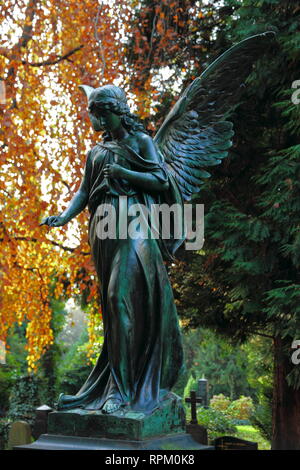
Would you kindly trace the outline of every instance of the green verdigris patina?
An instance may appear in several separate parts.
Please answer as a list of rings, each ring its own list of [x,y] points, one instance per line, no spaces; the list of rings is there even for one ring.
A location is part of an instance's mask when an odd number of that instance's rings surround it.
[[[181,401],[176,395],[170,393],[170,398],[163,401],[157,409],[151,414],[146,414],[131,411],[117,412],[110,414],[104,414],[99,410],[90,411],[78,409],[67,411],[50,413],[48,420],[48,433],[58,435],[76,436],[115,439],[138,441],[150,438],[156,436],[163,436],[168,434],[181,433],[185,433],[185,416]]]
[[[247,39],[232,47],[210,65],[184,92],[165,120],[153,140],[129,109],[124,91],[112,84],[95,89],[85,85],[81,86],[88,98],[88,112],[94,131],[105,131],[103,140],[88,152],[82,184],[66,210],[60,215],[46,217],[42,223],[54,227],[65,225],[88,205],[90,213],[89,241],[100,284],[104,329],[104,345],[98,361],[87,380],[75,396],[61,394],[58,404],[58,414],[50,418],[50,425],[59,422],[66,428],[80,416],[80,432],[87,432],[88,427],[100,422],[104,413],[109,420],[106,428],[108,433],[124,434],[121,428],[131,429],[132,435],[139,438],[155,432],[169,432],[178,418],[176,409],[170,405],[164,408],[163,403],[179,403],[170,392],[183,368],[182,344],[174,299],[164,261],[174,260],[174,255],[185,239],[185,232],[173,226],[167,239],[163,236],[162,223],[158,225],[156,239],[149,235],[148,227],[141,225],[137,237],[123,236],[120,221],[126,219],[128,230],[133,209],[139,205],[148,208],[156,204],[177,204],[181,207],[199,190],[204,178],[208,177],[207,167],[218,164],[227,156],[233,134],[232,124],[228,119],[229,112],[235,106],[242,83],[250,72],[255,61],[274,36],[271,31]],[[113,237],[105,237],[99,228],[100,216],[98,210],[103,204],[115,213],[116,229]],[[127,413],[143,413],[143,420],[136,416],[133,425]],[[126,195],[126,205],[119,203]],[[68,412],[79,408],[84,411]]]
[[[181,339],[176,309],[164,259],[173,259],[173,253],[184,240],[184,235],[179,239],[164,240],[159,229],[159,239],[149,237],[148,228],[141,224],[139,233],[134,237],[121,235],[120,223],[125,218],[130,223],[132,218],[131,211],[134,207],[145,207],[151,210],[151,204],[174,203],[182,204],[182,199],[174,178],[168,175],[161,156],[150,137],[129,110],[124,91],[112,85],[107,85],[94,90],[87,89],[89,113],[94,129],[106,131],[104,141],[95,146],[88,154],[83,179],[80,187],[69,206],[60,216],[48,217],[44,222],[51,226],[64,225],[88,205],[90,213],[89,241],[98,276],[101,282],[101,294],[104,329],[104,345],[98,361],[83,387],[75,396],[61,395],[58,404],[58,410],[67,410],[81,407],[88,410],[101,410],[105,413],[112,413],[121,408],[151,414],[167,395],[176,381],[183,367],[183,357]],[[99,225],[102,219],[98,211],[100,205],[114,212],[116,226],[112,237],[101,236]],[[120,204],[121,196],[126,197],[125,205]]]

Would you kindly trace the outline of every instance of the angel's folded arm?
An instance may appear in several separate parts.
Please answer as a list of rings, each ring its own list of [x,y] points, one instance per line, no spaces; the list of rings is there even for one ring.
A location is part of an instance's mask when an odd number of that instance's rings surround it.
[[[162,169],[157,151],[151,137],[145,134],[140,134],[138,137],[138,141],[140,149],[141,155],[144,159],[157,165],[154,171],[142,172],[129,170],[124,168],[122,177],[131,182],[135,185],[145,190],[156,191],[163,191],[168,189],[169,185],[167,176],[164,170]]]

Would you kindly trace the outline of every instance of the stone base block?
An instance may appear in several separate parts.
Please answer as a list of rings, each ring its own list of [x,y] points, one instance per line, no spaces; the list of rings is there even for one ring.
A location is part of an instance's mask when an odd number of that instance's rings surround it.
[[[161,436],[185,432],[185,415],[181,399],[176,395],[171,393],[168,398],[162,401],[160,407],[152,413],[148,415],[124,409],[112,414],[105,414],[101,411],[95,410],[76,409],[67,411],[57,411],[48,414],[48,434],[85,437],[94,438],[119,439],[130,440],[134,441],[146,439],[156,436]]]
[[[132,441],[133,440],[116,440],[101,438],[93,438],[44,434],[36,441],[30,445],[16,446],[13,450],[114,450],[161,450],[166,451],[189,450],[214,450],[214,447],[202,445],[193,440],[189,434],[184,433],[156,438]]]

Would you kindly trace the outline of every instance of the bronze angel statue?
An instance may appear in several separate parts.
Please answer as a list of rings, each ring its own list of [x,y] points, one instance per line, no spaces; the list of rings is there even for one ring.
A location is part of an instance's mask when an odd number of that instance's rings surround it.
[[[160,235],[156,238],[145,236],[141,228],[140,236],[134,238],[117,236],[110,238],[102,238],[97,235],[97,208],[103,203],[113,206],[117,215],[117,223],[123,215],[122,211],[130,212],[130,207],[135,204],[142,204],[149,208],[151,204],[182,204],[198,192],[204,179],[209,176],[207,168],[220,163],[227,155],[233,133],[232,124],[228,118],[230,112],[238,101],[244,82],[261,52],[270,44],[274,34],[267,32],[246,39],[233,46],[212,63],[204,72],[189,85],[168,115],[153,139],[148,134],[136,116],[131,113],[123,90],[113,85],[106,85],[95,89],[86,85],[81,86],[88,99],[88,113],[95,132],[104,132],[103,140],[88,152],[82,182],[66,210],[59,215],[46,217],[42,223],[54,227],[65,225],[88,206],[90,214],[89,227],[89,242],[99,281],[104,327],[104,341],[102,351],[95,366],[80,390],[75,396],[61,394],[58,403],[58,410],[78,408],[114,413],[126,409],[149,413],[153,412],[169,395],[183,368],[183,354],[180,330],[172,291],[164,261],[174,259],[174,254],[185,238],[172,236],[167,240]],[[119,205],[120,196],[127,196],[127,207]]]

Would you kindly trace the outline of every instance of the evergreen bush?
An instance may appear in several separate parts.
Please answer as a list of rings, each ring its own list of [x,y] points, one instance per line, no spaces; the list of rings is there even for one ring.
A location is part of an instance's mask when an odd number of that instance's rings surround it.
[[[226,413],[231,402],[230,403],[230,399],[222,394],[218,394],[220,395],[214,395],[210,401],[210,407],[221,412]]]
[[[4,418],[0,419],[0,450],[4,450],[6,446],[8,441],[8,437],[10,421],[8,420],[9,419]]]
[[[15,378],[13,387],[12,388],[9,400],[9,408],[7,416],[10,421],[23,420],[27,422],[32,426],[35,418],[35,411],[37,407],[41,405],[39,397],[40,380],[35,375],[23,375]]]
[[[197,413],[198,424],[204,426],[207,430],[209,439],[212,440],[219,436],[235,434],[237,431],[233,421],[229,418],[222,412],[218,410],[211,408],[206,409],[200,406]]]
[[[254,410],[253,400],[249,397],[241,396],[240,398],[230,403],[226,411],[226,415],[233,419],[241,421],[248,420],[252,414]]]

